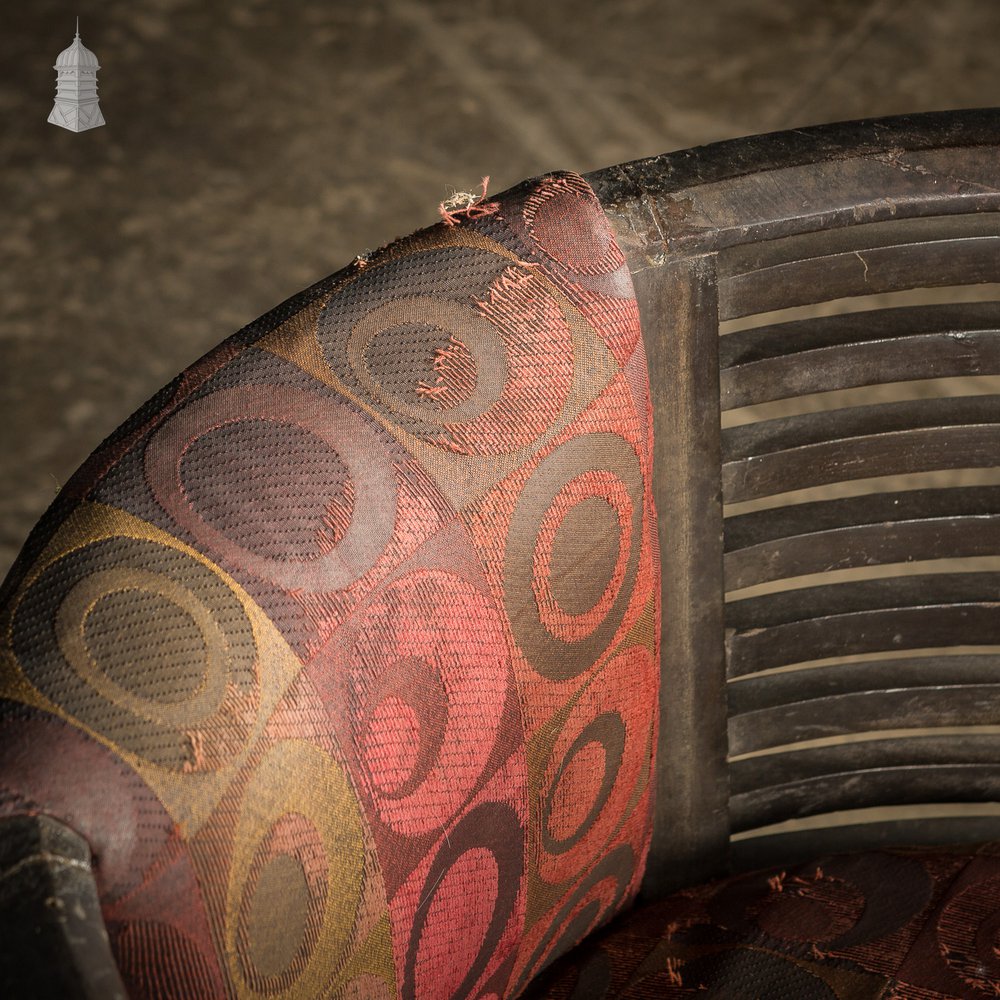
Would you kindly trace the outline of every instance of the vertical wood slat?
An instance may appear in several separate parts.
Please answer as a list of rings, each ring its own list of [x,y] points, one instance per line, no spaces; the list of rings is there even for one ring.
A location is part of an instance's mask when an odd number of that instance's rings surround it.
[[[654,833],[642,893],[651,898],[724,872],[728,863],[728,798],[726,676],[724,637],[723,524],[721,497],[721,436],[719,414],[718,304],[714,257],[699,257],[639,270],[634,276],[649,364],[654,420],[654,497],[658,513],[661,556],[663,617],[659,735]]]

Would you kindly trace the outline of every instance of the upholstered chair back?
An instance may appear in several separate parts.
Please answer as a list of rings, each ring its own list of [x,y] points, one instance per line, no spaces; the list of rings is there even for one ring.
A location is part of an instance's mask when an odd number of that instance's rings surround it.
[[[273,310],[194,364],[119,428],[68,483],[30,538],[1,592],[0,812],[11,824],[44,817],[82,838],[92,858],[65,864],[92,873],[114,961],[129,997],[505,997],[634,898],[642,878],[650,839],[659,693],[659,580],[651,476],[651,418],[646,361],[630,274],[596,197],[580,176],[560,173],[447,214],[442,223],[363,258]],[[24,954],[17,961],[44,979],[43,964]]]

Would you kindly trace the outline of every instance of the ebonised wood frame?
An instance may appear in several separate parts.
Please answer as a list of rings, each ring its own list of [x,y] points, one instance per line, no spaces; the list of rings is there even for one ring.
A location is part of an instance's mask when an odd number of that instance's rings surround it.
[[[943,558],[1000,556],[1000,489],[992,483],[962,487],[941,479],[942,470],[1000,471],[1000,394],[908,399],[759,419],[724,428],[724,412],[825,391],[1000,373],[1000,290],[980,301],[880,308],[804,320],[798,307],[876,293],[1000,282],[1000,110],[972,110],[837,124],[732,140],[612,167],[589,175],[630,263],[640,306],[653,392],[664,614],[658,808],[645,892],[652,896],[727,871],[813,854],[890,843],[970,842],[1000,837],[1000,576],[942,563]],[[927,562],[927,573],[883,578],[802,585],[806,575],[914,562]],[[856,496],[779,506],[795,490],[860,481]],[[922,475],[931,488],[902,490],[878,477]],[[813,816],[812,829],[771,830],[770,825]],[[892,807],[873,824],[870,806]]]

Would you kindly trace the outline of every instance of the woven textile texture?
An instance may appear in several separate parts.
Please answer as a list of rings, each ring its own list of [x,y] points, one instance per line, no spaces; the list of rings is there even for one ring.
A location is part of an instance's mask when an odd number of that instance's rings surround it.
[[[826,857],[791,869],[777,869],[729,878],[692,889],[628,913],[544,973],[529,988],[524,1000],[604,1000],[634,998],[721,1000],[980,1000],[1000,996],[1000,844],[973,848],[896,850]]]
[[[0,725],[0,814],[47,812],[88,839],[113,950],[132,998],[499,997],[515,995],[541,968],[632,901],[643,871],[651,824],[651,776],[657,724],[658,572],[650,486],[651,424],[647,371],[630,277],[594,194],[580,177],[562,173],[531,182],[380,251],[283,304],[192,366],[111,436],[67,485],[28,541],[3,590]]]

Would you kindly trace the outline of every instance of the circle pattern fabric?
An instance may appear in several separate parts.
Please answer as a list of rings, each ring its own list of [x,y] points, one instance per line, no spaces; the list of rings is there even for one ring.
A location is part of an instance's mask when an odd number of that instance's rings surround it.
[[[1000,919],[1000,847],[995,844],[971,848],[894,850],[825,857],[791,868],[748,873],[693,888],[628,913],[539,976],[524,994],[526,1000],[617,1000],[654,996],[672,1000],[688,998],[779,997],[829,1000],[975,1000],[996,995],[1000,977],[996,952]]]
[[[659,588],[652,500],[648,379],[630,275],[596,197],[580,176],[559,173],[525,184],[466,214],[391,245],[288,301],[196,363],[121,427],[87,462],[36,529],[0,595],[0,814],[40,808],[77,828],[100,851],[99,888],[111,944],[131,997],[268,998],[510,997],[585,935],[630,904],[641,880],[650,837],[658,678]]]

